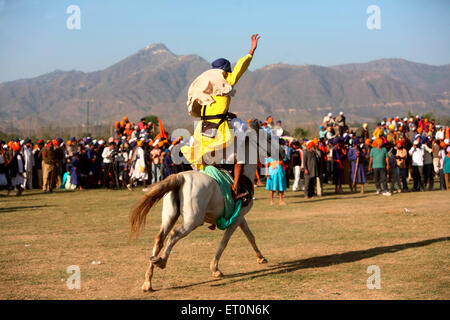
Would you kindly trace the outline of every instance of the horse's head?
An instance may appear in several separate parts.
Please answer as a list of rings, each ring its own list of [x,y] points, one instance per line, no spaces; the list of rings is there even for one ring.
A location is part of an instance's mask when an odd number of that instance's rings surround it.
[[[250,137],[250,141],[255,143],[250,143],[250,149],[255,148],[256,151],[261,162],[263,162],[266,157],[270,157],[277,161],[285,159],[285,153],[283,148],[280,143],[280,139],[276,136],[269,134],[261,125],[259,119],[252,119],[249,123],[249,130],[251,130],[253,134],[248,136]]]

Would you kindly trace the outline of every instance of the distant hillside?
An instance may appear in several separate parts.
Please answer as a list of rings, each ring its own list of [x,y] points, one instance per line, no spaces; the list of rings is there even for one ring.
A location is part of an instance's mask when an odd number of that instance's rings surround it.
[[[188,125],[192,119],[188,114],[186,105],[187,89],[194,78],[210,67],[209,62],[196,55],[176,56],[162,44],[153,44],[104,70],[87,73],[76,71],[55,71],[35,78],[0,83],[0,130],[7,132],[13,128],[23,128],[36,127],[50,122],[63,127],[78,126],[86,121],[86,105],[89,100],[91,124],[111,123],[125,115],[135,120],[144,115],[153,114],[161,116],[164,122],[173,127]],[[450,87],[450,66],[431,66],[398,59],[384,59],[361,64],[352,64],[330,67],[324,67],[311,65],[299,66],[280,64],[267,66],[245,74],[236,87],[238,93],[232,100],[231,109],[244,119],[251,117],[264,117],[271,113],[276,119],[282,119],[290,125],[297,125],[301,123],[315,123],[326,113],[344,111],[354,120],[366,120],[390,114],[402,115],[409,111],[425,113],[431,111],[438,115],[448,115],[450,110],[448,95]]]
[[[402,59],[381,59],[366,63],[356,64],[349,64],[332,67],[338,70],[346,72],[351,71],[367,71],[374,72],[385,75],[399,81],[403,82],[407,85],[425,90],[431,93],[442,94],[450,90],[450,66],[449,64],[442,66],[434,66],[412,62]]]

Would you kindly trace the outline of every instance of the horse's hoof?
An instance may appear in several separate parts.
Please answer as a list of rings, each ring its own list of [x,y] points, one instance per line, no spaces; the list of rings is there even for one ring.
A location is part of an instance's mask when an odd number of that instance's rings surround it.
[[[164,269],[166,266],[166,264],[164,260],[161,257],[157,257],[159,258],[151,259],[151,263],[162,269]]]
[[[142,290],[145,292],[153,291],[153,289],[151,287],[151,283],[146,281],[142,286]]]
[[[257,261],[259,264],[264,264],[268,262],[266,259],[267,258],[262,257],[264,258],[258,258]]]
[[[217,278],[223,277],[223,273],[219,270],[218,270],[214,272],[213,271],[213,276]]]

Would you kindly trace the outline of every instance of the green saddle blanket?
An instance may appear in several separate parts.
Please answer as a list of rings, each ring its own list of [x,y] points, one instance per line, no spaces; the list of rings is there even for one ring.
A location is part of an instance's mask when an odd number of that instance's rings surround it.
[[[219,229],[223,230],[229,227],[238,218],[241,207],[241,200],[234,202],[232,195],[231,187],[234,181],[230,174],[213,166],[206,166],[201,172],[205,173],[214,179],[218,183],[223,195],[224,199],[224,214],[216,220],[216,224]]]

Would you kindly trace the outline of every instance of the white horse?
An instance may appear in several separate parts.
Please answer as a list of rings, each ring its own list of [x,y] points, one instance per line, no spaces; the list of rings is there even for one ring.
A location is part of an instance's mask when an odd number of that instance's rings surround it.
[[[218,183],[209,176],[198,171],[187,171],[172,175],[160,182],[153,184],[130,215],[130,239],[142,229],[145,224],[146,217],[149,211],[157,201],[163,198],[162,221],[160,230],[155,239],[152,255],[145,277],[144,283],[142,287],[142,291],[151,291],[154,266],[164,269],[167,263],[171,250],[175,244],[205,222],[215,224],[217,219],[223,215],[224,209],[224,198]],[[249,204],[241,209],[238,217],[233,224],[226,229],[216,254],[209,265],[214,277],[224,276],[218,267],[219,260],[231,236],[238,226],[243,231],[254,250],[258,263],[268,263],[256,245],[255,239],[245,219],[245,215],[249,212],[253,204],[253,199]],[[256,174],[257,164],[245,164],[243,173],[253,182]],[[183,221],[181,225],[172,230],[181,214]],[[158,255],[164,245],[164,241],[169,234],[169,237],[165,248],[160,257]],[[270,136],[266,135],[266,147],[270,142]],[[258,149],[262,149],[268,154],[267,150],[261,144]],[[281,155],[283,149],[276,149]],[[248,141],[246,145],[248,151]]]

